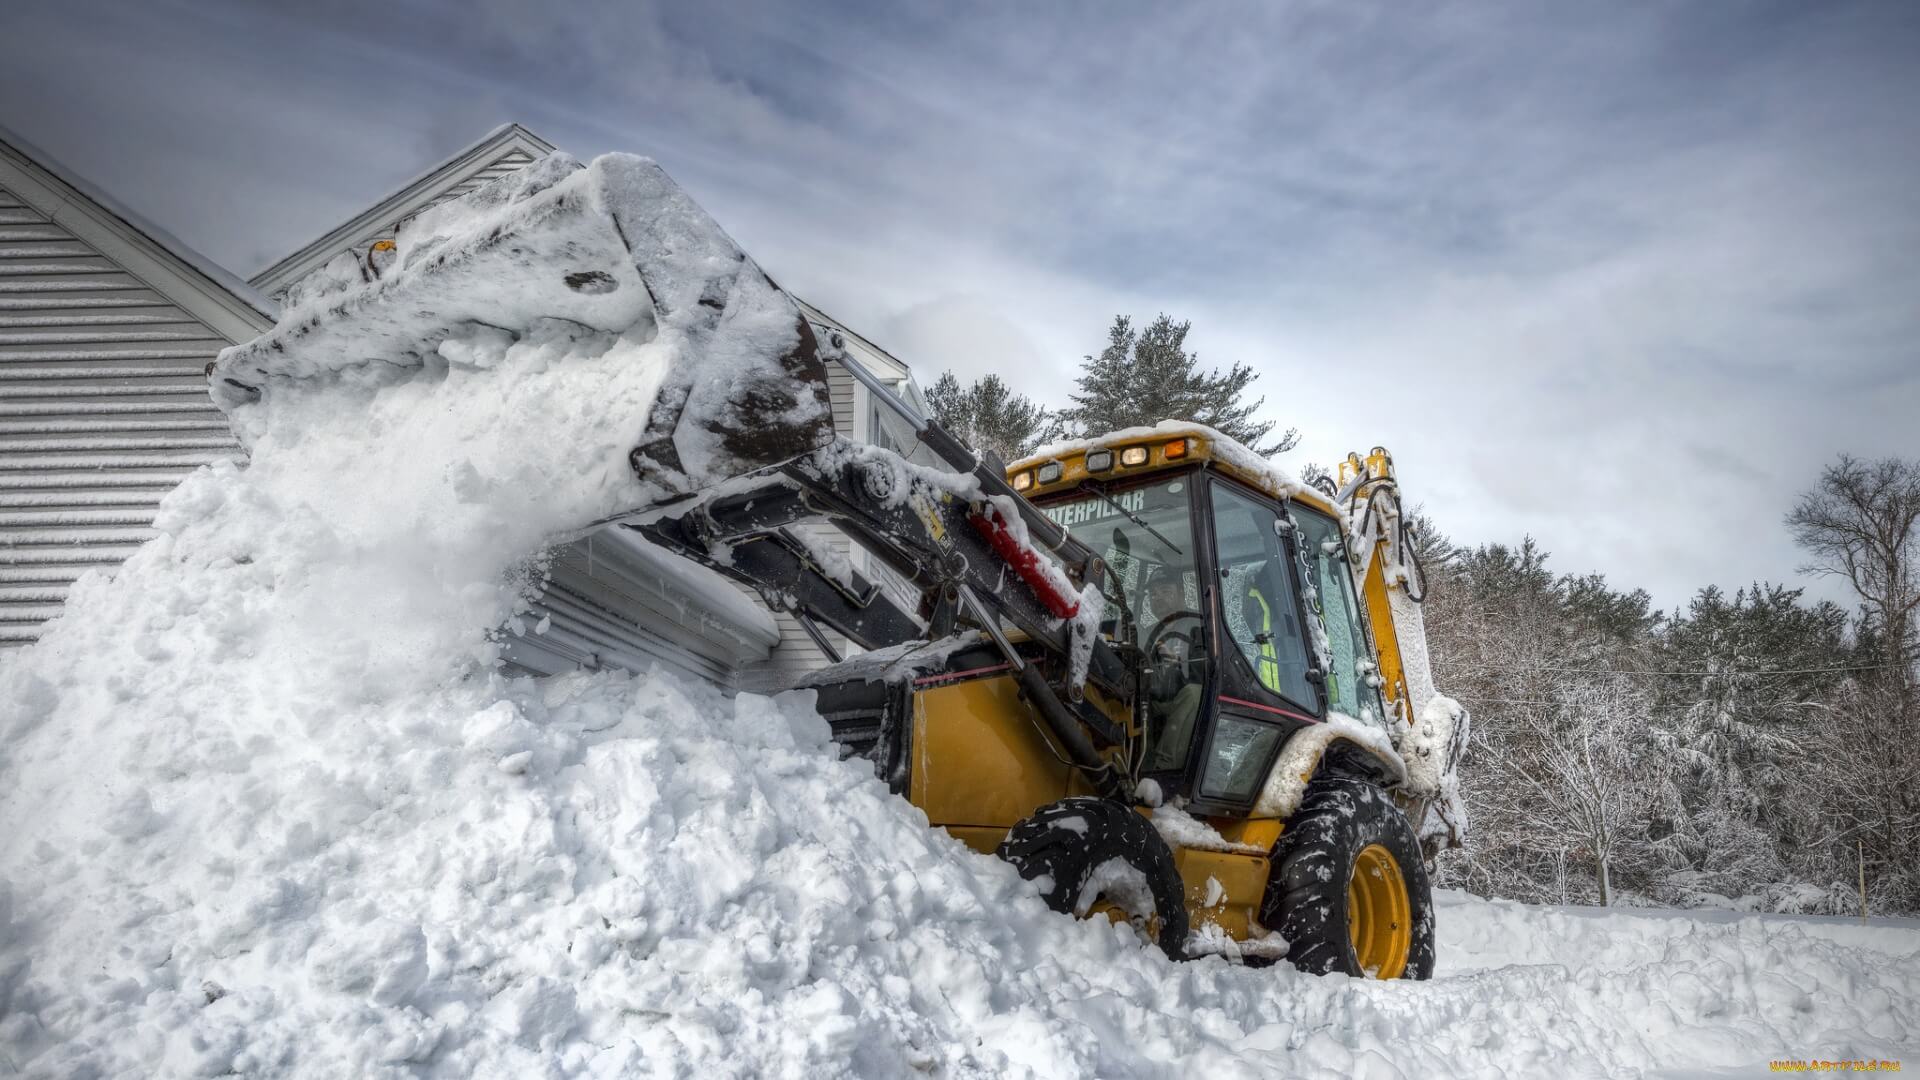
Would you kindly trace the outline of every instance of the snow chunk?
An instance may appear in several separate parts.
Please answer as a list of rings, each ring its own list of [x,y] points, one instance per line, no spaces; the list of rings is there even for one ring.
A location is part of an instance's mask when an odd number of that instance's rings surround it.
[[[1105,611],[1105,598],[1097,584],[1089,583],[1080,592],[1079,605],[1071,622],[1069,669],[1069,686],[1085,686],[1095,640],[1099,637],[1101,624]]]
[[[1276,933],[1268,933],[1242,941],[1235,940],[1218,924],[1206,922],[1191,930],[1186,945],[1186,953],[1189,957],[1218,956],[1233,962],[1241,962],[1251,958],[1277,961],[1285,956],[1288,950],[1288,942]]]
[[[788,534],[804,550],[807,556],[827,580],[836,584],[850,593],[854,590],[854,571],[848,552],[831,542],[827,536],[810,529],[797,528],[788,530]]]
[[[1150,885],[1144,872],[1121,857],[1114,856],[1094,867],[1083,884],[1074,906],[1075,914],[1085,915],[1095,902],[1104,900],[1137,917],[1150,917],[1158,910]]]
[[[934,641],[911,641],[851,656],[840,662],[807,672],[798,682],[797,686],[814,687],[843,682],[893,682],[943,667],[954,653],[978,644],[986,639],[980,631],[970,630]]]
[[[1456,847],[1464,842],[1468,826],[1467,810],[1456,769],[1469,737],[1470,719],[1466,709],[1448,696],[1432,694],[1412,724],[1390,724],[1394,745],[1406,766],[1409,792],[1427,803],[1428,814],[1421,826],[1422,835],[1438,837],[1446,846]]]
[[[1228,841],[1210,825],[1190,815],[1182,808],[1172,805],[1157,807],[1149,818],[1155,829],[1172,849],[1189,848],[1208,851],[1266,855],[1268,851],[1258,846]]]

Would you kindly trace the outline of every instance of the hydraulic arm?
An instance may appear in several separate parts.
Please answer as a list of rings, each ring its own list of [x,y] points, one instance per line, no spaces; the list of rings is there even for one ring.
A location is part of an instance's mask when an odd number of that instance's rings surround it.
[[[812,453],[645,514],[632,524],[654,542],[755,588],[771,607],[792,612],[823,646],[822,623],[863,648],[876,649],[977,627],[997,644],[1054,740],[1100,790],[1120,791],[1118,775],[1101,754],[1124,737],[1116,725],[1084,698],[1087,683],[1129,706],[1136,699],[1134,667],[1100,633],[1104,566],[1098,557],[1013,491],[992,462],[982,461],[943,429],[919,416],[876,380],[869,387],[913,426],[921,440],[952,471],[918,466],[894,451],[837,438]],[[794,525],[826,522],[845,532],[921,597],[914,611],[905,610],[874,582],[847,568],[831,569]],[[843,359],[857,377],[872,378]],[[1017,647],[1009,630],[1028,643]]]

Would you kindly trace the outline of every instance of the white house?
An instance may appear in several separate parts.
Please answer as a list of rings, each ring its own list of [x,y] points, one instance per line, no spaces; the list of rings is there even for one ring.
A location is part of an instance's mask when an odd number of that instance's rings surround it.
[[[0,128],[0,648],[34,641],[43,622],[58,613],[72,581],[89,568],[116,565],[148,537],[160,498],[196,466],[240,454],[225,419],[208,398],[205,370],[222,347],[254,337],[273,323],[274,304],[251,287],[78,178],[22,139]]]
[[[152,287],[136,294],[134,277],[94,249],[54,252],[53,214],[9,193],[27,185],[0,174],[0,333],[0,486],[0,542],[0,608],[13,641],[31,640],[33,627],[56,612],[65,587],[85,566],[117,563],[145,536],[155,500],[189,468],[237,449],[207,398],[202,371],[218,348],[264,330],[281,299],[329,262],[349,272],[412,216],[553,152],[554,146],[516,124],[497,129],[243,283],[169,239],[147,241],[179,264],[162,294],[153,274],[136,279]],[[790,615],[768,612],[742,589],[643,543],[627,529],[603,530],[559,553],[540,606],[546,630],[507,638],[509,660],[520,669],[544,674],[582,667],[665,665],[735,688],[774,687],[823,662],[823,652]],[[835,428],[850,438],[910,447],[912,437],[847,371],[828,365]],[[907,365],[804,302],[807,317],[840,332],[853,359],[920,408],[925,406]],[[847,551],[856,568],[887,585],[890,577],[836,531],[820,529],[820,540]],[[146,306],[96,304],[111,278],[116,296],[153,300]],[[121,233],[165,237],[120,213]],[[49,438],[58,436],[81,464],[54,459]],[[57,299],[70,307],[16,303],[14,294]],[[81,488],[73,472],[83,467],[107,486]],[[153,415],[128,413],[126,400],[156,405]],[[16,368],[13,352],[37,349]],[[233,311],[217,321],[215,307]]]

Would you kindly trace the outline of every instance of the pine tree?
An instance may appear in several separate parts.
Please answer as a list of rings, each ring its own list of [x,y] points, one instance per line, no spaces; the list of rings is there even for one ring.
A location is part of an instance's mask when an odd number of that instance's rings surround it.
[[[988,374],[963,389],[951,371],[945,371],[925,395],[934,420],[956,437],[978,451],[990,451],[1008,463],[1026,456],[1057,431],[1057,420],[1052,412],[1023,395],[1014,393],[997,374]]]
[[[1199,370],[1197,355],[1184,349],[1191,322],[1176,323],[1163,313],[1143,330],[1135,330],[1128,316],[1117,316],[1109,332],[1109,342],[1098,356],[1086,356],[1072,407],[1062,412],[1061,419],[1074,434],[1085,437],[1126,428],[1152,425],[1167,419],[1196,422],[1210,426],[1268,456],[1290,449],[1298,442],[1297,429],[1288,429],[1276,443],[1261,445],[1276,424],[1251,419],[1265,399],[1242,405],[1242,398],[1258,375],[1250,367],[1235,363],[1227,372]]]

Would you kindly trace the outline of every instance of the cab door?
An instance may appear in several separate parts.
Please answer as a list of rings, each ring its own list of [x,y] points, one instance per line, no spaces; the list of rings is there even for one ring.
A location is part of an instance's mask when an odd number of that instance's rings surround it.
[[[1205,810],[1223,813],[1244,812],[1257,796],[1275,755],[1293,731],[1320,718],[1326,706],[1317,685],[1321,675],[1309,659],[1307,632],[1300,608],[1294,560],[1288,542],[1292,524],[1273,502],[1216,475],[1210,478],[1208,500],[1212,545],[1211,559],[1212,613],[1219,655],[1217,707],[1190,797]]]

